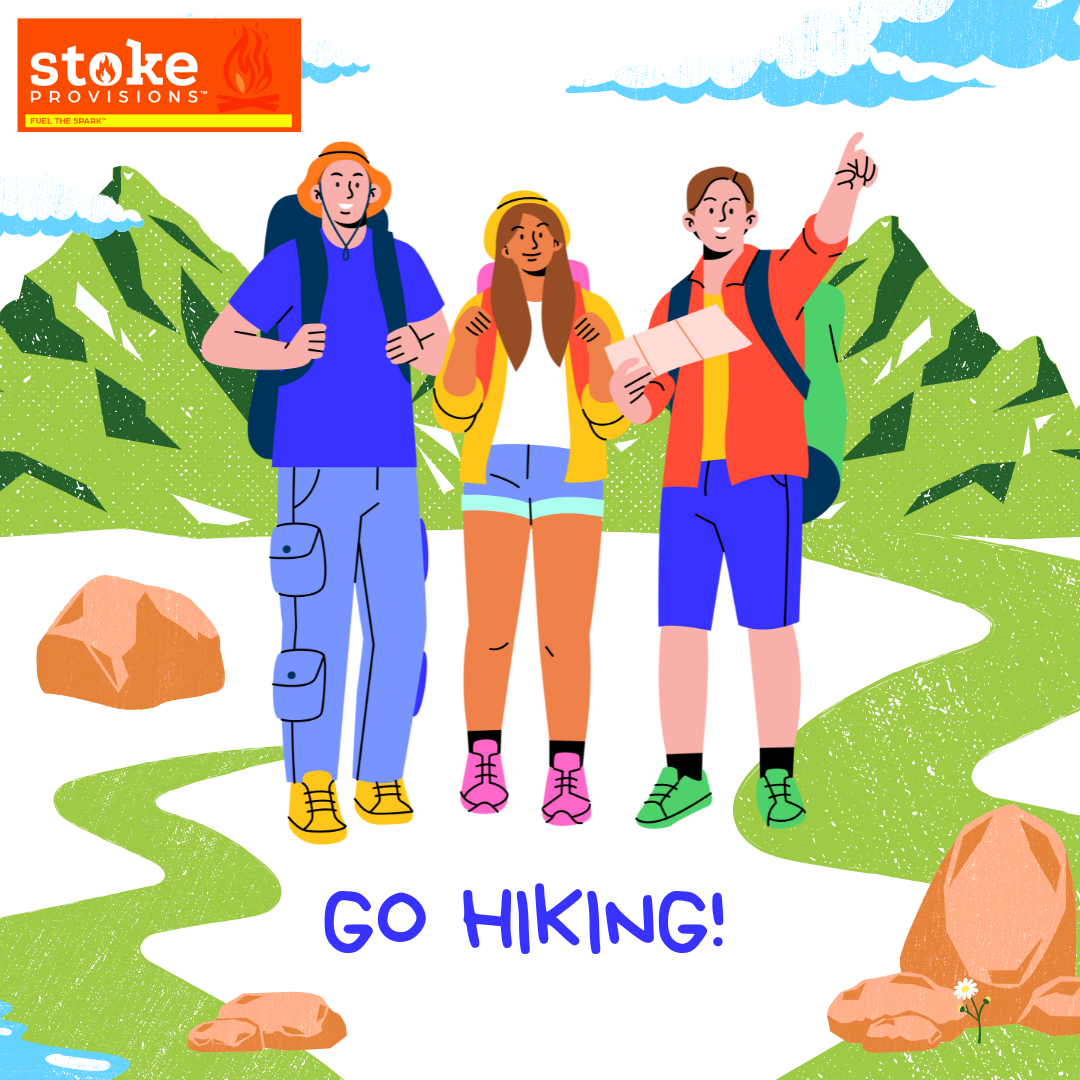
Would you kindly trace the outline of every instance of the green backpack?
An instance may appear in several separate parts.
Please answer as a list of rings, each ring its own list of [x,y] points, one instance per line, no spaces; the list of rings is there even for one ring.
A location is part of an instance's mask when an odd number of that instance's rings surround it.
[[[750,316],[763,343],[805,400],[804,416],[808,446],[809,472],[803,486],[803,522],[810,522],[823,514],[834,502],[840,488],[846,430],[846,399],[839,363],[838,349],[843,328],[844,298],[837,288],[820,283],[805,304],[802,315],[805,345],[805,368],[799,365],[777,325],[769,294],[768,281],[769,251],[756,254],[746,278],[746,301]]]
[[[808,445],[811,455],[811,475],[814,475],[814,454],[824,456],[835,470],[835,476],[825,470],[832,479],[819,490],[804,484],[804,521],[814,520],[832,505],[840,489],[845,445],[847,412],[844,384],[839,365],[838,351],[842,334],[845,304],[843,294],[833,286],[821,282],[804,307],[805,339],[805,369],[811,381],[812,393],[807,397],[804,412]],[[808,490],[816,502],[808,512],[806,504]],[[818,458],[818,470],[825,466]]]

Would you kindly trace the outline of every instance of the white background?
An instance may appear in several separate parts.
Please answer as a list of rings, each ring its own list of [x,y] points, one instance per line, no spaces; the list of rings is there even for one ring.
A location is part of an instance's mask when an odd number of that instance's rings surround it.
[[[594,634],[594,703],[587,764],[596,814],[583,829],[550,829],[539,818],[546,750],[533,609],[527,588],[506,719],[505,760],[512,792],[508,811],[494,819],[469,819],[455,801],[465,750],[460,671],[465,618],[460,534],[432,537],[428,699],[414,730],[407,779],[418,817],[405,829],[374,829],[351,817],[347,842],[322,850],[299,844],[285,829],[286,788],[280,764],[201,784],[163,797],[161,805],[225,832],[266,862],[283,882],[282,904],[262,918],[176,932],[148,940],[146,956],[219,997],[277,989],[316,991],[347,1019],[351,1036],[323,1056],[343,1077],[501,1071],[512,1076],[547,1076],[560,1068],[641,1078],[672,1070],[768,1080],[832,1045],[824,1013],[835,994],[862,978],[892,972],[924,886],[770,859],[738,836],[730,812],[736,786],[757,759],[747,650],[723,583],[712,647],[708,756],[715,806],[666,831],[644,832],[631,821],[663,761],[656,704],[655,537],[605,535]],[[645,326],[656,300],[697,258],[679,223],[687,178],[708,165],[729,164],[753,176],[761,215],[757,244],[785,246],[816,208],[848,135],[860,129],[883,171],[858,208],[853,236],[875,218],[895,213],[934,271],[1006,348],[1037,332],[1074,387],[1080,382],[1075,313],[1077,241],[1075,117],[1079,66],[1058,61],[1003,77],[1003,85],[928,102],[774,108],[761,102],[634,103],[611,94],[565,95],[566,85],[635,62],[665,63],[720,47],[752,52],[810,4],[786,3],[668,7],[574,3],[320,6],[306,33],[352,41],[372,71],[324,86],[305,81],[303,134],[15,134],[14,78],[6,81],[0,155],[5,171],[58,174],[100,191],[117,163],[136,168],[249,267],[259,258],[267,208],[300,181],[309,160],[330,140],[357,140],[393,181],[392,228],[424,256],[452,314],[472,293],[487,215],[506,191],[530,186],[559,203],[572,225],[571,257],[583,260],[628,331]],[[156,882],[156,868],[63,822],[52,809],[52,791],[72,777],[162,757],[276,742],[267,676],[276,648],[276,603],[264,565],[264,541],[193,541],[121,532],[2,540],[5,680],[3,735],[8,780],[0,788],[7,872],[0,884],[0,915]],[[108,572],[183,591],[203,607],[221,634],[228,681],[220,695],[131,714],[39,693],[34,675],[35,643],[65,602],[90,577]],[[986,622],[965,609],[897,585],[807,563],[801,635],[805,674],[804,719],[888,672],[981,638]],[[493,928],[472,951],[460,919],[464,887],[493,912],[502,887],[530,890],[541,881],[552,899],[590,887],[628,912],[674,888],[725,894],[724,944],[682,956],[628,939],[595,955],[561,941],[503,952]],[[403,889],[426,904],[429,926],[410,944],[373,940],[355,956],[336,954],[322,937],[322,905],[336,889],[357,889],[374,902]],[[0,237],[0,302],[15,298],[22,273],[45,259],[58,241]],[[146,5],[40,4],[16,15],[142,17]],[[301,9],[268,1],[225,11],[250,17],[301,15]],[[990,790],[1005,798],[1021,773],[999,756]],[[0,36],[0,70],[14,71],[16,34],[13,15]],[[184,16],[187,6],[159,4],[154,15]],[[567,921],[584,932],[584,899]]]

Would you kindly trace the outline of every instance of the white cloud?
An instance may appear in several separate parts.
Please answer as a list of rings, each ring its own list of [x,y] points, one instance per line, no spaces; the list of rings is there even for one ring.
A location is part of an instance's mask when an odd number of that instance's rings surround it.
[[[954,0],[862,0],[846,8],[811,11],[765,46],[748,55],[698,56],[667,66],[638,65],[622,68],[610,78],[624,86],[646,87],[665,82],[678,87],[697,86],[710,77],[718,86],[731,89],[742,85],[750,79],[760,63],[775,63],[783,74],[792,78],[805,78],[819,71],[830,76],[841,76],[853,65],[862,64],[876,54],[870,43],[877,37],[883,23],[902,18],[914,22],[928,22],[942,17]],[[587,84],[605,82],[607,78],[588,78]]]
[[[43,220],[51,218],[63,221],[76,215],[91,223],[141,221],[140,215],[135,210],[125,210],[111,198],[74,187],[58,177],[50,175],[38,176],[17,175],[9,172],[0,172],[0,215],[20,218],[26,221]]]
[[[302,43],[302,57],[310,64],[324,68],[335,64],[339,67],[364,66],[367,61],[354,43],[340,40],[332,41],[323,38],[305,37]]]

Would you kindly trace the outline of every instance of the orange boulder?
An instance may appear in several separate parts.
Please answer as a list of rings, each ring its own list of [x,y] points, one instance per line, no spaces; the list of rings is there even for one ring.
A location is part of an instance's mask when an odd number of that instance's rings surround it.
[[[199,696],[221,690],[225,678],[217,630],[195,603],[182,594],[116,577],[101,576],[86,583],[60,613],[37,647],[38,682],[44,692],[69,696],[124,709],[149,709],[166,701]]]
[[[983,1026],[1016,1023],[1036,988],[1059,976],[1076,974],[1076,905],[1069,865],[1063,843],[1052,827],[1014,805],[1005,805],[973,821],[962,830],[935,875],[905,941],[900,960],[903,970],[924,974],[941,985],[952,986],[963,977],[971,977],[992,1001],[983,1017]]]
[[[901,974],[865,981],[837,996],[828,1010],[829,1027],[837,1036],[876,1052],[923,1050],[952,1039],[976,1022],[960,1011],[951,987],[968,977],[979,987],[968,1009],[980,1009],[985,996],[991,999],[981,1016],[983,1027],[1018,1022],[1049,1034],[1080,1034],[1080,979],[1076,978],[1076,902],[1069,863],[1060,837],[1048,824],[1012,805],[1003,806],[975,820],[962,829],[932,880],[909,932],[900,956]]]

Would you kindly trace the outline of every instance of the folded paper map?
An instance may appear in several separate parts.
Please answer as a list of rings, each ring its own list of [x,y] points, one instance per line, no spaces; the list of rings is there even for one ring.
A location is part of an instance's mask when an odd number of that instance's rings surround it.
[[[751,343],[717,305],[712,304],[696,312],[626,338],[607,347],[606,352],[613,369],[629,359],[639,357],[645,360],[656,374],[707,358],[734,352],[747,346]]]

